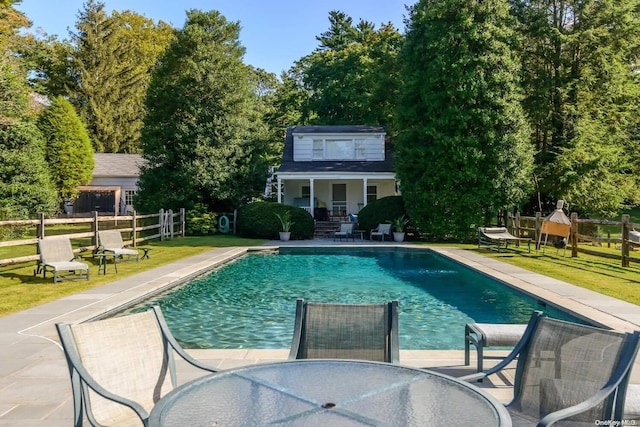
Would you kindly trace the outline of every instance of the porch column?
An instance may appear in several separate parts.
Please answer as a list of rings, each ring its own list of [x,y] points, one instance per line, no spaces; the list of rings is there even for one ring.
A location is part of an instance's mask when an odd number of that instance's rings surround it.
[[[281,188],[282,182],[280,177],[278,177],[277,180],[277,201],[278,203],[282,203],[281,196]]]
[[[310,178],[309,180],[310,186],[310,203],[309,201],[310,209],[310,214],[313,218],[314,216],[314,178]]]
[[[365,176],[365,178],[363,178],[363,207],[367,205],[367,192],[368,180]]]

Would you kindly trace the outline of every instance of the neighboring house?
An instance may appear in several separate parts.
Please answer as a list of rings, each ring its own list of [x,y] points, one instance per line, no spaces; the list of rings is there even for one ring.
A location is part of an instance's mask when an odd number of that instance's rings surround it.
[[[127,214],[133,210],[133,198],[138,188],[137,184],[140,172],[140,167],[144,161],[141,154],[96,153],[94,155],[95,165],[91,182],[86,186],[78,187],[80,193],[73,205],[73,213],[83,213],[95,211],[117,215]]]
[[[380,198],[397,194],[393,160],[384,128],[376,126],[298,126],[287,128],[282,163],[276,174],[278,202],[303,208],[312,213],[315,219],[323,220],[335,217],[344,217],[351,213],[356,214],[368,203]]]

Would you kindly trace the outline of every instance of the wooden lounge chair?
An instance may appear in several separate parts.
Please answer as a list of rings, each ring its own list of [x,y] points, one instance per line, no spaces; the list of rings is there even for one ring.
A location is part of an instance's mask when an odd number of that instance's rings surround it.
[[[74,255],[70,240],[64,237],[49,237],[38,240],[38,249],[40,258],[34,275],[38,275],[41,271],[45,279],[48,271],[52,272],[54,283],[65,280],[78,279],[84,279],[89,280],[89,266],[85,263],[78,261],[78,257]]]
[[[293,340],[288,359],[331,358],[354,359],[398,363],[399,359],[398,314],[398,301],[381,304],[332,304],[310,303],[298,298],[297,303]]]
[[[391,241],[391,224],[379,224],[376,228],[371,230],[370,233],[370,240],[374,240],[374,237],[378,237],[383,241],[385,240],[385,236],[388,236],[390,241]]]
[[[114,262],[118,259],[125,260],[134,260],[137,262],[139,259],[139,253],[137,250],[126,247],[123,241],[119,230],[100,230],[98,232],[99,250],[105,252],[113,253],[115,255]]]
[[[518,244],[521,242],[526,242],[530,253],[530,244],[532,239],[517,237],[509,233],[506,227],[478,227],[478,249],[482,246],[494,247],[499,251],[503,248],[508,249],[509,244],[514,242]]]
[[[515,425],[547,426],[556,423],[560,425],[592,425],[600,419],[608,425],[623,425],[625,397],[630,374],[640,343],[640,332],[624,333],[543,317],[541,312],[534,312],[521,339],[509,355],[494,367],[484,372],[461,377],[464,381],[475,381],[499,372],[517,358],[512,402],[506,405]]]
[[[348,241],[349,237],[355,242],[354,231],[354,223],[342,223],[338,229],[333,232],[333,240],[335,241],[337,237],[340,241],[344,237]]]
[[[58,323],[56,326],[66,358],[71,379],[74,407],[74,427],[82,427],[84,415],[92,426],[130,426],[135,425],[146,426],[151,409],[160,398],[176,387],[177,383],[174,361],[174,352],[190,364],[204,371],[217,372],[214,368],[205,365],[189,356],[172,336],[158,306],[147,311],[125,316],[71,325]]]

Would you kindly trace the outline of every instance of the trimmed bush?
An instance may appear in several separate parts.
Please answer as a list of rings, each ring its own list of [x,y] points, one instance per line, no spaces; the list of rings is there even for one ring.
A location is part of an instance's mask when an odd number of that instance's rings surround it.
[[[380,224],[388,223],[407,214],[406,213],[402,196],[388,196],[369,203],[359,212],[358,217],[359,228],[366,231],[368,236],[368,231],[375,228]]]
[[[281,222],[275,214],[284,215],[288,212],[293,223],[291,230],[291,239],[309,239],[313,237],[314,227],[314,221],[310,214],[303,209],[291,206],[270,202],[256,202],[244,206],[238,209],[237,226],[237,231],[238,235],[250,238],[279,239],[279,231],[282,231]]]
[[[191,236],[202,235],[213,235],[217,230],[217,223],[216,225],[217,218],[216,214],[208,211],[207,207],[201,203],[197,203],[193,209],[187,211],[186,218],[186,234]]]

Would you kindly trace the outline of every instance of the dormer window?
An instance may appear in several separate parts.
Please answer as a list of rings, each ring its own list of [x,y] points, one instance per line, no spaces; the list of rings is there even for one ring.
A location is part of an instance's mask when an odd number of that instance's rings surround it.
[[[294,161],[384,161],[384,136],[380,134],[363,136],[339,135],[306,137],[298,134],[294,139]]]

